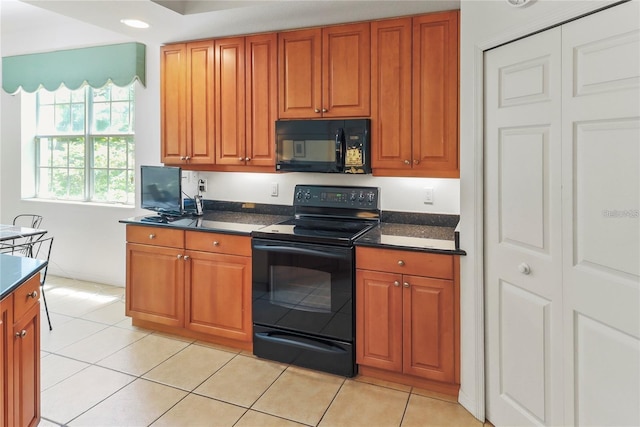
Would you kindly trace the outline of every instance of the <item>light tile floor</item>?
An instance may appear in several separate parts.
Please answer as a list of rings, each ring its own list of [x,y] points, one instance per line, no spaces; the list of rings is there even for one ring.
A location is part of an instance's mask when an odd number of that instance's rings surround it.
[[[42,303],[41,354],[42,426],[309,426],[482,426],[465,409],[450,398],[407,386],[359,377],[349,379],[256,358],[249,353],[133,327],[130,319],[124,315],[124,288],[49,276],[45,290],[54,331],[49,331]]]

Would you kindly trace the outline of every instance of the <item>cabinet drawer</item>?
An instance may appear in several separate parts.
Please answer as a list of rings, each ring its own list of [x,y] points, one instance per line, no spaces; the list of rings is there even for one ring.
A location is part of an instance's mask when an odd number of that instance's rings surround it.
[[[247,256],[251,256],[251,237],[227,234],[202,232],[198,232],[186,231],[186,241],[185,245],[187,250],[193,250]]]
[[[40,294],[40,272],[26,282],[21,285],[13,292],[14,296],[14,322],[19,320],[22,316],[38,302]]]
[[[448,255],[428,253],[364,247],[356,247],[356,268],[361,269],[407,274],[438,278],[449,279],[453,279],[453,255]]]
[[[184,247],[184,232],[183,230],[158,227],[134,226],[128,224],[126,231],[126,236],[127,242],[169,247],[182,248]]]

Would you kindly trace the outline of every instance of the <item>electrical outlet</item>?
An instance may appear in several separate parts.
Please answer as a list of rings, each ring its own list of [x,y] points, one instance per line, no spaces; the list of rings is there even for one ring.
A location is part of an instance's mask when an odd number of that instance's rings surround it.
[[[424,188],[424,204],[433,204],[433,200],[434,192],[433,188],[428,187],[430,188]]]
[[[278,187],[278,183],[274,183],[276,182],[272,183],[271,184],[271,196],[273,197],[277,197],[278,195],[279,188]]]
[[[207,192],[207,179],[204,179],[200,178],[198,182],[198,190],[201,192]]]

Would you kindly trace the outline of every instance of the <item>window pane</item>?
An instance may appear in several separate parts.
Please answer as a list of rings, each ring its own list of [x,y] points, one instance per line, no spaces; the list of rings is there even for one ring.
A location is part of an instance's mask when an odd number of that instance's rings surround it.
[[[68,148],[66,140],[57,138],[54,138],[52,146],[52,160],[49,166],[66,168],[68,163]]]
[[[111,93],[112,101],[120,101],[127,100],[127,102],[130,98],[131,90],[130,91],[130,86],[124,87],[120,87],[113,85],[112,88]]]
[[[127,151],[126,153],[127,145],[125,139],[115,137],[110,139],[110,145],[109,149],[110,161],[110,168],[118,168],[127,169]]]
[[[109,151],[108,138],[102,137],[98,137],[94,139],[94,158],[93,160],[94,164],[94,168],[108,168],[109,164],[109,157],[108,159]]]
[[[38,166],[48,166],[52,160],[51,141],[49,138],[43,138],[41,139],[36,139],[36,143],[38,144],[39,154],[38,162]]]
[[[40,89],[39,91],[38,89],[38,94],[39,102],[41,105],[52,104],[55,102],[55,94],[54,92],[50,92],[45,89]]]
[[[109,195],[109,199],[115,201],[122,202],[126,202],[127,193],[128,187],[126,170],[111,170],[109,173],[110,188]]]
[[[131,132],[130,119],[130,108],[128,102],[117,102],[112,104],[112,132]]]
[[[94,192],[93,201],[109,201],[108,194],[109,188],[108,175],[108,171],[100,169],[102,170],[94,170]]]
[[[68,198],[75,200],[80,200],[84,199],[84,192],[85,184],[84,173],[84,169],[69,169],[69,191]]]
[[[52,172],[50,168],[40,168],[39,172],[37,193],[39,197],[49,198],[53,197],[51,190],[51,172]]]
[[[110,96],[111,90],[110,92],[111,85],[108,85],[104,87],[99,89],[93,89],[93,101],[94,103],[101,102],[106,102],[110,101],[111,97]]]
[[[84,103],[77,103],[71,105],[72,123],[72,130],[71,128],[72,133],[84,133],[85,119],[85,108]]]
[[[69,104],[57,104],[55,107],[55,130],[60,133],[65,132],[70,132],[70,108]]]
[[[110,127],[111,120],[110,113],[110,104],[106,103],[95,103],[93,110],[94,114],[94,118],[92,126],[92,130],[95,132],[108,132]]]
[[[70,103],[71,99],[71,91],[69,91],[66,87],[62,86],[57,90],[55,92],[55,102],[58,103]]]
[[[84,138],[74,138],[69,141],[69,167],[84,168],[85,158],[85,147]]]

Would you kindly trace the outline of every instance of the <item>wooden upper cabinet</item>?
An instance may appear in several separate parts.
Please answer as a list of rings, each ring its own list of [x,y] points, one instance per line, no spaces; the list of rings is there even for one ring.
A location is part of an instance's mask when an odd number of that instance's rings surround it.
[[[420,16],[413,19],[413,160],[413,167],[425,172],[434,177],[459,177],[458,118],[458,54],[459,48],[458,11],[440,13]]]
[[[187,149],[188,163],[195,164],[210,164],[214,162],[214,58],[213,43],[209,41],[187,43],[187,95],[186,99],[187,135]]]
[[[211,164],[215,162],[214,149],[214,82],[213,41],[202,41],[165,46],[161,47],[161,137],[162,143],[161,150],[162,162],[168,164]]]
[[[275,166],[275,122],[277,118],[277,104],[278,100],[277,89],[277,33],[266,34],[246,37],[245,42],[246,100],[246,155],[249,159],[247,165],[258,166]]]
[[[186,97],[186,44],[161,46],[161,154],[163,163],[177,164],[182,163],[186,152],[186,109],[185,105]]]
[[[215,40],[215,90],[217,95],[215,112],[216,134],[216,164],[223,165],[244,165],[246,156],[245,147],[245,37]]]
[[[358,117],[366,117],[370,115],[370,23],[352,24],[279,33],[279,118]]]
[[[372,51],[371,88],[372,168],[402,168],[405,160],[409,162],[412,155],[411,109],[412,103],[412,62],[411,58],[412,46],[412,18],[375,21],[371,23],[371,47]]]
[[[408,18],[385,20],[372,22],[372,166],[376,175],[400,176],[459,177],[458,106],[458,11],[451,11]]]

